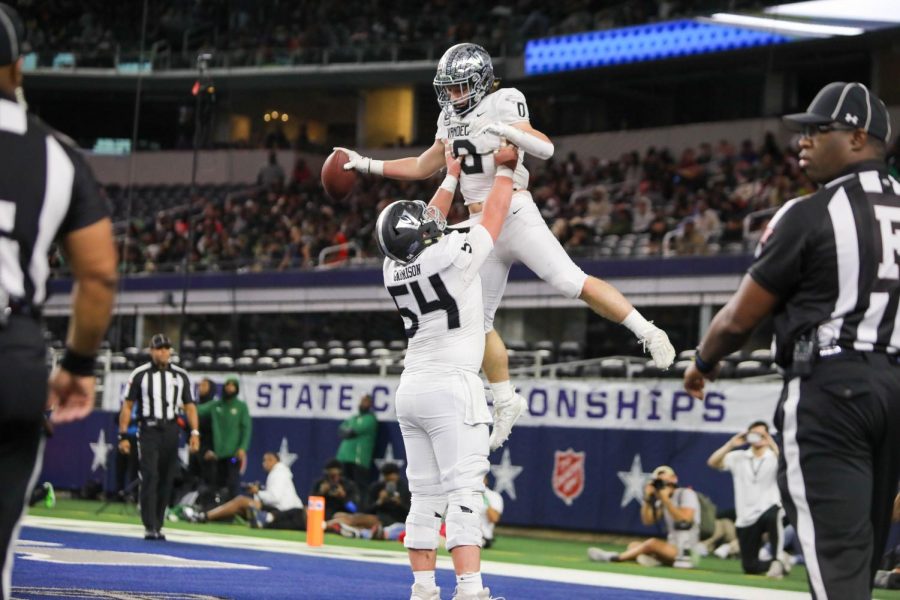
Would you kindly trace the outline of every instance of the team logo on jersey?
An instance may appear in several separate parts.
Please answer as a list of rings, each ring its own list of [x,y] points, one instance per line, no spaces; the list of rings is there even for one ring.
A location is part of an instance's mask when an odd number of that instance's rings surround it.
[[[576,452],[571,448],[565,451],[555,451],[555,458],[552,479],[553,492],[566,504],[570,506],[576,498],[580,496],[584,489],[585,477],[584,469],[585,457],[585,452]]]

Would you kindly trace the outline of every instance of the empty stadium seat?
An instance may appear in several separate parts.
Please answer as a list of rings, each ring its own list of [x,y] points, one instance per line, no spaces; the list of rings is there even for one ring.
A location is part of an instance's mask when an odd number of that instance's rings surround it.
[[[293,356],[283,356],[278,359],[277,363],[280,368],[284,368],[296,366],[298,362],[297,358]]]
[[[368,357],[368,352],[365,347],[350,347],[347,353],[348,357],[352,359],[359,359]]]
[[[341,346],[333,346],[328,348],[328,353],[327,351],[329,357],[342,357],[346,355],[346,350]]]
[[[337,348],[343,348],[344,344],[341,340],[329,340],[326,345],[327,350],[328,349]]]
[[[265,355],[272,358],[276,360],[284,355],[284,349],[276,347],[275,348],[271,348],[266,351]]]
[[[745,360],[738,363],[735,368],[735,377],[741,378],[758,376],[768,374],[770,370],[768,366],[757,360]]]
[[[319,364],[318,358],[314,356],[306,356],[300,359],[300,365],[305,366],[310,366]]]
[[[600,360],[599,373],[602,377],[617,378],[622,378],[627,376],[627,365],[625,360],[617,358],[608,358]]]
[[[258,348],[247,348],[242,351],[242,356],[245,357],[256,358],[260,356],[260,352]]]
[[[214,340],[205,339],[200,342],[198,346],[198,351],[199,353],[211,355],[214,354],[216,347]]]
[[[378,348],[383,348],[386,346],[385,345],[384,341],[380,340],[370,340],[368,343],[368,347],[370,350]]]
[[[260,356],[256,361],[256,368],[259,370],[264,370],[271,369],[276,367],[276,361],[273,357],[269,356]]]
[[[313,347],[306,350],[306,355],[309,357],[315,357],[317,358],[324,357],[327,351],[323,348],[317,347]]]
[[[395,351],[404,351],[407,347],[407,342],[404,340],[391,340],[388,346],[390,350]]]
[[[240,371],[250,371],[254,370],[255,357],[249,356],[242,356],[235,361],[235,368]]]
[[[215,364],[216,368],[223,370],[233,369],[235,365],[234,359],[229,356],[220,356],[215,359]]]
[[[195,365],[196,363],[197,368],[204,369],[208,369],[212,367],[214,363],[213,357],[209,355],[201,355],[196,358]]]
[[[365,343],[361,340],[355,339],[347,342],[345,347],[349,349],[356,348],[365,348]]]
[[[298,359],[305,355],[304,349],[300,347],[291,347],[286,350],[286,356],[293,357]]]
[[[233,352],[233,346],[231,340],[220,340],[216,346],[216,350],[217,354],[225,356],[231,356]]]
[[[318,342],[314,340],[305,340],[301,345],[304,350],[309,350],[310,348],[314,348],[319,346]]]

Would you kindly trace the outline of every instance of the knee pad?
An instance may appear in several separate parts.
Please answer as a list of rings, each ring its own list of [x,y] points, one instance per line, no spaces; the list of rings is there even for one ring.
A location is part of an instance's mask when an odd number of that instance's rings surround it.
[[[406,521],[406,535],[404,541],[404,546],[409,549],[430,550],[436,549],[439,544],[439,534],[441,523],[446,507],[446,498],[442,496],[414,495],[411,502],[410,509]]]
[[[485,510],[484,501],[481,493],[472,491],[460,491],[450,493],[446,519],[446,531],[447,537],[446,546],[449,551],[458,546],[481,546],[483,539],[481,524],[482,514]]]

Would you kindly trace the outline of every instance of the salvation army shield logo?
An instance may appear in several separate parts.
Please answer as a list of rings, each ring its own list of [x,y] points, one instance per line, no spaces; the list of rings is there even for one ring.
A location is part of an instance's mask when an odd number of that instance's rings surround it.
[[[585,452],[576,452],[571,448],[565,451],[555,451],[555,459],[552,480],[553,491],[565,504],[570,506],[576,498],[580,496],[584,489],[584,483],[585,477],[584,472]]]

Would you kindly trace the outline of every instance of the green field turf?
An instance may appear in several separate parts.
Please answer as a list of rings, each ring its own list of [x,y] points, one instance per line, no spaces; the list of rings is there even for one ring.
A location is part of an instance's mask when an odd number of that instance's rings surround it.
[[[586,549],[592,545],[600,545],[607,549],[618,550],[625,549],[621,544],[593,544],[569,539],[565,531],[549,537],[545,533],[540,538],[521,533],[500,535],[492,548],[484,551],[483,559],[493,561],[577,569],[613,572],[636,575],[794,591],[807,591],[806,572],[803,566],[795,566],[790,575],[781,581],[770,580],[762,576],[748,576],[741,572],[740,561],[735,559],[723,560],[713,557],[704,558],[697,569],[685,570],[662,567],[646,568],[633,563],[593,563],[586,558]],[[134,507],[116,503],[110,504],[102,513],[96,514],[101,502],[93,501],[60,499],[55,508],[31,507],[29,514],[47,517],[57,517],[106,522],[141,524]],[[305,541],[305,532],[250,529],[246,524],[194,524],[183,522],[169,522],[167,528],[285,540]],[[395,542],[350,539],[328,534],[324,543],[331,545],[381,549],[404,552],[402,545]],[[876,590],[874,599],[900,599],[900,592]],[[102,531],[102,526],[98,524],[98,531]]]

